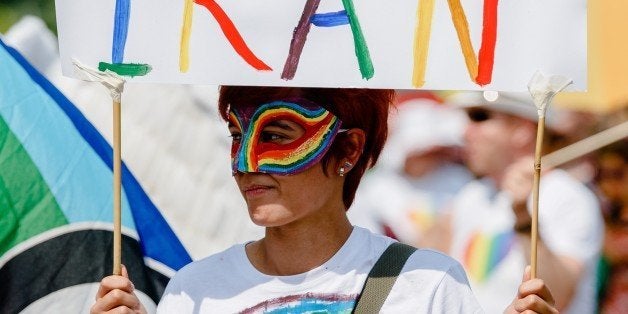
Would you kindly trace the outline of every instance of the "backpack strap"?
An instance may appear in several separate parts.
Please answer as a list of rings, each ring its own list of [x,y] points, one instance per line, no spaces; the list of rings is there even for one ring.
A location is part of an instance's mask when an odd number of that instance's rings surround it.
[[[411,246],[397,242],[388,245],[388,248],[384,251],[371,270],[368,275],[364,286],[357,300],[352,313],[378,313],[389,294],[396,280],[407,260],[417,249]]]

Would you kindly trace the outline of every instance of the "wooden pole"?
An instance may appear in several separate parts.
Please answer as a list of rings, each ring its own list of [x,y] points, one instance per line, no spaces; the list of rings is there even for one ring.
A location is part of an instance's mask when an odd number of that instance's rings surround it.
[[[552,99],[555,95],[573,82],[572,80],[566,77],[558,75],[554,75],[547,77],[537,70],[528,84],[528,89],[532,98],[538,114],[538,118],[536,142],[534,162],[534,178],[532,190],[532,214],[530,259],[531,265],[531,279],[537,278],[537,261],[538,241],[539,233],[538,229],[539,211],[539,195],[541,171],[541,159],[543,143],[545,123],[545,113],[547,108],[550,104]]]
[[[78,77],[85,81],[92,82],[99,82],[108,89],[113,101],[113,181],[113,275],[122,275],[121,268],[122,241],[121,226],[121,96],[125,81],[119,76],[112,72],[102,72],[85,66],[73,58],[72,62],[76,70]]]
[[[545,116],[539,116],[539,119],[537,127],[537,131],[534,166],[534,177],[532,194],[533,200],[531,235],[531,279],[536,278],[537,270],[537,258],[538,236],[538,222],[539,200],[539,194],[541,170],[541,158],[544,132],[545,120]]]
[[[614,126],[589,137],[570,145],[548,154],[542,157],[543,163],[547,166],[545,167],[553,168],[594,151],[602,147],[625,138],[628,134],[628,120],[622,123]]]
[[[113,103],[113,222],[114,226],[113,243],[113,275],[121,275],[121,100],[114,100]]]

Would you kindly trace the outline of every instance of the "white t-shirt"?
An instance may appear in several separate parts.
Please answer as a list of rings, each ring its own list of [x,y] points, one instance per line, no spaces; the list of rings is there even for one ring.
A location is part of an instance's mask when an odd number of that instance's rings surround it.
[[[405,176],[400,172],[381,168],[369,173],[361,183],[356,194],[354,203],[348,211],[349,220],[354,224],[368,229],[375,233],[386,234],[389,230],[401,242],[411,244],[418,243],[422,236],[451,205],[452,200],[462,187],[473,179],[472,174],[462,165],[450,163],[440,166],[420,178],[412,178]]]
[[[511,206],[512,200],[506,193],[497,191],[491,180],[484,179],[469,183],[455,200],[452,215],[453,221],[452,256],[460,261],[467,271],[473,290],[481,305],[487,313],[501,313],[514,297],[526,264],[525,252],[516,240],[516,236],[512,229],[515,219]],[[563,171],[555,170],[543,176],[541,180],[539,202],[539,235],[546,246],[556,254],[571,257],[583,263],[586,267],[573,298],[565,313],[594,313],[596,305],[595,271],[603,238],[603,224],[597,199],[589,189]],[[544,265],[538,264],[540,270]]]
[[[271,276],[263,274],[253,267],[246,255],[244,244],[236,245],[222,252],[185,266],[170,281],[158,306],[157,313],[299,313],[306,312],[329,313],[350,313],[366,279],[367,274],[383,252],[393,240],[384,236],[376,235],[361,227],[354,227],[350,237],[337,253],[322,265],[305,273],[289,276]],[[429,250],[417,250],[409,258],[382,308],[383,313],[476,313],[482,311],[469,286],[465,273],[459,263],[444,254]]]

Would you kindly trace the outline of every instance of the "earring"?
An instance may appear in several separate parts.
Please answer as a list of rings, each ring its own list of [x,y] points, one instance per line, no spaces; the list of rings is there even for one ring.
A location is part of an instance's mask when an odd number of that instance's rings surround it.
[[[348,162],[344,162],[343,166],[341,166],[338,170],[338,175],[342,177],[343,177],[346,171],[350,170],[353,165],[353,164],[347,161]]]
[[[345,172],[345,168],[341,166],[338,171],[338,175],[341,177],[343,177]]]

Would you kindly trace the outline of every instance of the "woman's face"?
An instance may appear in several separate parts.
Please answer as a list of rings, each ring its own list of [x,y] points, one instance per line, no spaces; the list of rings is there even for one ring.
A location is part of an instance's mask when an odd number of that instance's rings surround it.
[[[302,172],[292,175],[279,175],[260,173],[237,172],[234,177],[239,188],[247,204],[250,217],[255,224],[266,227],[273,227],[285,225],[307,217],[314,218],[318,215],[324,215],[324,209],[328,209],[343,206],[342,199],[342,180],[337,176],[332,175],[326,176],[323,172],[322,166],[320,162]]]
[[[254,223],[267,227],[284,225],[317,213],[323,213],[320,209],[342,206],[342,180],[334,174],[333,169],[328,169],[329,176],[325,175],[320,160],[329,147],[339,127],[334,116],[325,117],[325,111],[316,116],[311,115],[312,110],[302,108],[293,103],[284,108],[283,102],[280,107],[264,105],[246,110],[233,110],[229,125],[229,130],[233,138],[232,149],[232,162],[234,177],[248,206],[250,216]]]

